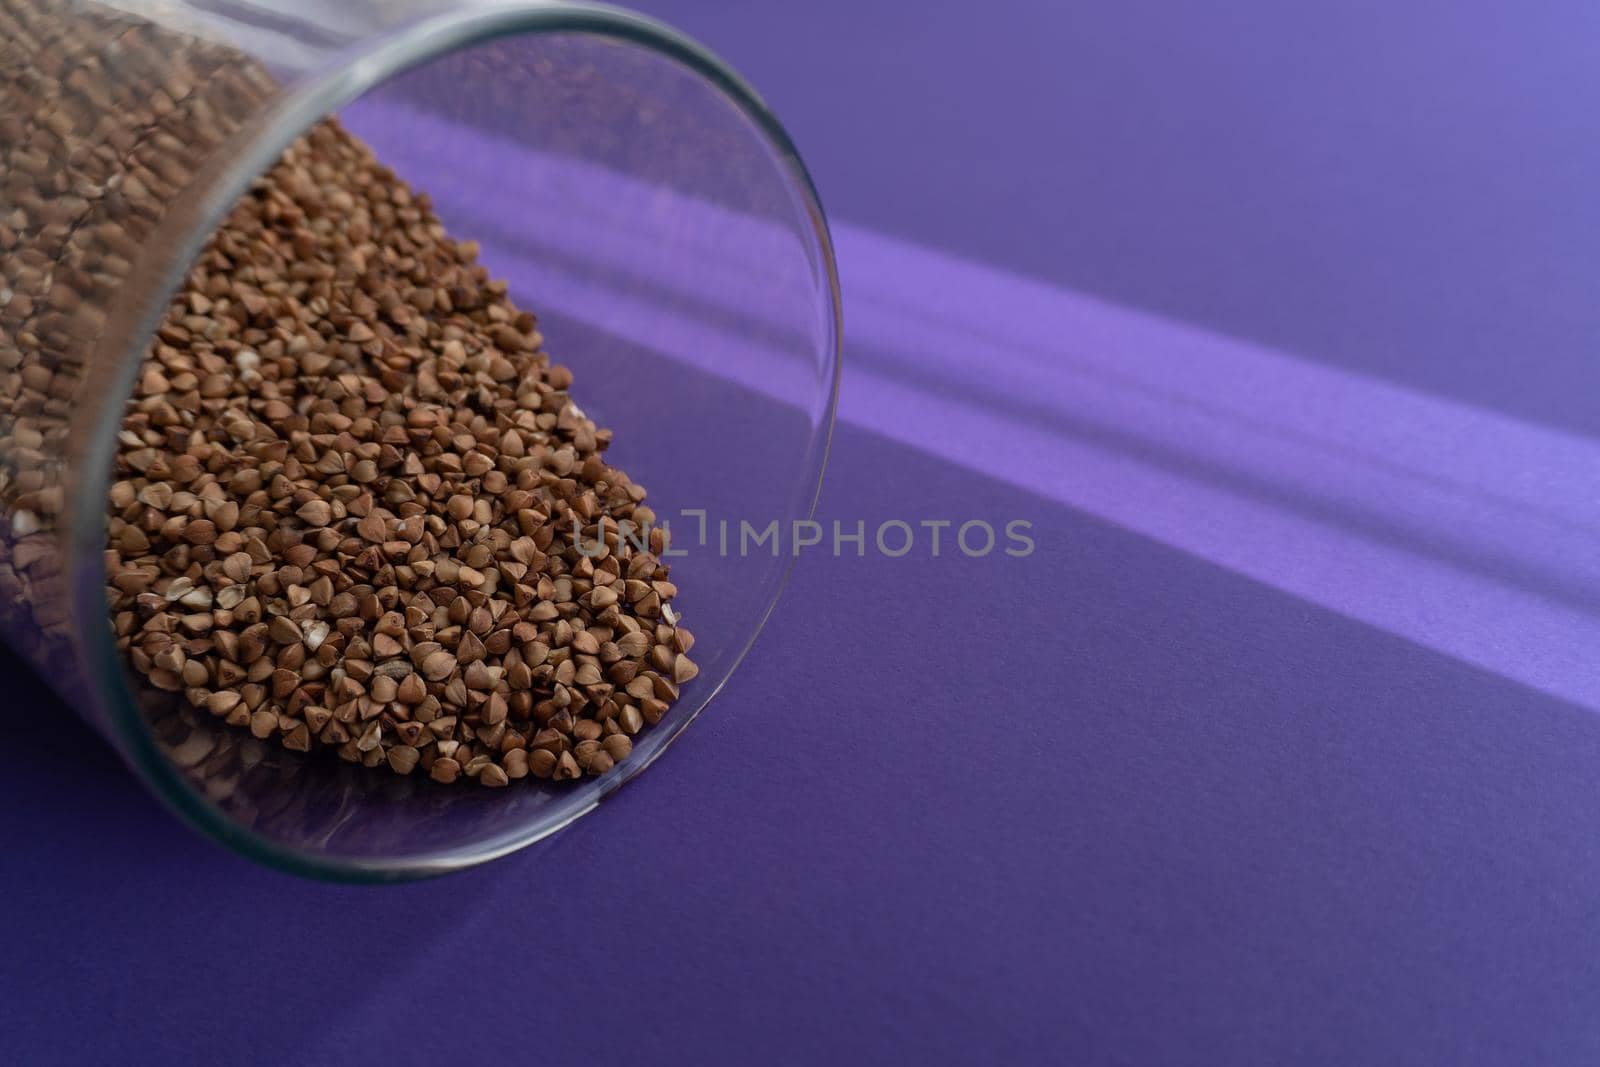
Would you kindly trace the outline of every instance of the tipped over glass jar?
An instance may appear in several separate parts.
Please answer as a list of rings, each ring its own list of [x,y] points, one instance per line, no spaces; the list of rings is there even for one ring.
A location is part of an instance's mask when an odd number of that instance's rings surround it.
[[[504,854],[567,825],[653,761],[727,681],[774,605],[793,561],[776,543],[702,545],[694,525],[711,513],[758,531],[809,517],[820,484],[837,394],[840,319],[833,251],[816,193],[787,136],[751,90],[712,55],[659,24],[617,9],[554,3],[391,2],[238,4],[0,0],[0,526],[0,632],[178,813],[249,856],[298,873],[373,881],[449,871]]]

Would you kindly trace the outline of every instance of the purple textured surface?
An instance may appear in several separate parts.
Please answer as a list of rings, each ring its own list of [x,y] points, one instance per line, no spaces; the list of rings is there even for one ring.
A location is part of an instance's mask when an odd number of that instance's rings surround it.
[[[377,890],[313,885],[253,867],[181,828],[18,665],[6,665],[8,738],[0,750],[0,877],[12,922],[0,963],[0,1059],[10,1062],[409,1062],[454,1057],[614,1061],[1569,1064],[1599,1057],[1600,689],[1595,677],[1600,377],[1600,157],[1594,9],[1581,5],[1356,4],[1310,13],[1266,2],[1029,4],[750,4],[662,0],[644,6],[702,38],[758,83],[806,153],[839,230],[850,360],[822,519],[1029,518],[1038,544],[1031,558],[807,558],[747,665],[661,764],[569,831],[527,853],[442,881]]]

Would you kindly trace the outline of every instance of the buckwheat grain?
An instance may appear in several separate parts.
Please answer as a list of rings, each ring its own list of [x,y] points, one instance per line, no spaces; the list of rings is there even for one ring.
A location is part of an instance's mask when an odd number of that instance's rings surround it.
[[[549,361],[537,323],[477,261],[477,246],[449,238],[424,195],[412,191],[331,119],[297,142],[243,199],[200,256],[158,330],[123,423],[110,502],[108,591],[120,648],[137,674],[221,720],[299,751],[331,751],[348,761],[450,783],[470,778],[489,788],[527,777],[567,780],[605,773],[631,753],[630,736],[658,720],[698,669],[686,656],[693,639],[676,621],[659,530],[644,552],[618,533],[618,523],[650,520],[644,489],[603,458],[612,438],[571,400],[572,372]],[[603,521],[601,535],[580,554],[572,531]]]

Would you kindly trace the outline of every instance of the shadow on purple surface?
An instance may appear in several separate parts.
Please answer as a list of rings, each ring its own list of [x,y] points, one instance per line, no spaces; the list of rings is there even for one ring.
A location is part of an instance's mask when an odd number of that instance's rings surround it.
[[[30,754],[38,765],[60,767],[68,777],[75,774],[111,775],[126,774],[129,787],[138,788],[111,748],[48,688],[44,681],[21,659],[0,644],[0,679],[4,680],[6,695],[0,706],[6,734]]]

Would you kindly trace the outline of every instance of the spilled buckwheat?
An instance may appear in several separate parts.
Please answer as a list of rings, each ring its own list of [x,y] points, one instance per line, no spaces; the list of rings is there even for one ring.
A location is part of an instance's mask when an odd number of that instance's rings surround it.
[[[662,529],[653,529],[644,490],[603,459],[610,440],[570,399],[571,372],[547,359],[535,320],[476,261],[476,245],[451,240],[428,205],[331,119],[302,138],[252,188],[212,238],[159,327],[122,426],[110,503],[108,581],[117,643],[139,676],[234,726],[301,752],[329,747],[346,760],[449,783],[465,777],[493,787],[527,776],[560,779],[603,774],[630,754],[632,736],[660,719],[698,669],[688,655],[694,640],[673,613]]]

